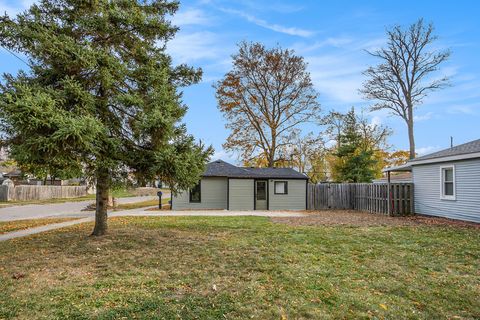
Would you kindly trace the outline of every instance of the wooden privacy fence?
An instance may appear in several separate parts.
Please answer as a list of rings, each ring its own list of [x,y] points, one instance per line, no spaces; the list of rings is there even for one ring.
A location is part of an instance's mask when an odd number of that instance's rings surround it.
[[[40,200],[58,198],[73,198],[87,195],[87,186],[53,186],[49,185],[45,186],[27,185],[20,185],[16,186],[10,185],[0,185],[0,201],[19,201]]]
[[[329,184],[309,184],[307,192],[307,210],[346,209],[393,215],[408,215],[414,213],[413,184],[409,183],[394,183],[390,184],[384,183],[380,184],[364,183],[333,183]],[[388,191],[390,185],[390,193]]]

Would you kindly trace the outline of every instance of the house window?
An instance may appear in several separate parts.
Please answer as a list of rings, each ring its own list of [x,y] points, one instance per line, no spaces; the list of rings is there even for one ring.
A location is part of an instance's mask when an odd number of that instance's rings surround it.
[[[288,194],[288,182],[286,181],[275,181],[274,184],[274,193],[277,194]]]
[[[192,203],[200,203],[201,201],[201,182],[200,182],[192,188],[190,189],[189,200]]]
[[[455,188],[455,170],[454,166],[450,166],[446,167],[441,167],[441,198],[443,199],[450,200],[454,200],[456,199]]]

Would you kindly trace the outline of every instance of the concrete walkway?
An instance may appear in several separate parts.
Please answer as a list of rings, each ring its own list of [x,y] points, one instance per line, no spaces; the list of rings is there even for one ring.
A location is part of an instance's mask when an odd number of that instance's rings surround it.
[[[109,213],[109,217],[130,216],[167,217],[165,216],[195,216],[224,217],[252,216],[267,217],[301,217],[306,215],[300,212],[284,211],[235,211],[219,210],[191,211],[171,211],[167,210],[163,211],[145,211],[146,208],[121,211],[118,211]],[[7,233],[0,235],[0,241],[23,237],[43,232],[62,228],[87,222],[94,221],[94,213],[88,212],[88,217],[65,222],[51,224],[12,232]]]
[[[62,228],[82,223],[83,223],[95,220],[91,217],[79,219],[58,223],[50,224],[42,226],[27,229],[1,234],[0,235],[0,242],[3,241],[35,234],[43,232]]]
[[[23,205],[0,208],[0,221],[10,221],[30,219],[67,217],[78,218],[82,218],[91,216],[92,212],[80,211],[96,201],[93,198],[92,200],[78,201],[48,204],[41,204]],[[133,197],[117,198],[117,203],[122,204],[140,202],[157,199],[159,197],[149,196],[143,196],[141,197]]]

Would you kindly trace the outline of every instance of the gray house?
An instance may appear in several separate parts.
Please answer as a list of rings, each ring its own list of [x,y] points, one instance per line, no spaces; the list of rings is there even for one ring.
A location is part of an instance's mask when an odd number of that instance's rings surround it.
[[[208,164],[202,178],[195,187],[184,191],[172,197],[172,210],[201,209],[252,210],[306,210],[308,177],[290,168],[255,168],[237,167],[221,160],[217,160]]]
[[[480,139],[411,160],[406,165],[387,169],[386,171],[411,171],[414,185],[414,191],[415,213],[469,221],[480,222]]]

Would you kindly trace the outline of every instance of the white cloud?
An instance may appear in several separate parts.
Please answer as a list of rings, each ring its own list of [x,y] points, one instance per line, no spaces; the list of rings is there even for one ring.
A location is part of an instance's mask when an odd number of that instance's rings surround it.
[[[378,126],[382,125],[383,121],[383,119],[379,116],[373,116],[370,123],[371,123],[372,126]]]
[[[430,120],[434,115],[434,113],[433,112],[429,112],[427,113],[422,115],[418,115],[414,116],[414,121],[417,122],[428,120]]]
[[[172,56],[177,63],[187,63],[203,59],[215,59],[222,55],[222,51],[218,44],[218,38],[216,34],[208,31],[198,31],[200,32],[186,33],[179,32],[175,38],[170,41],[167,45],[167,50]]]
[[[363,80],[361,72],[365,69],[353,59],[348,59],[352,57],[339,56],[339,54],[327,54],[329,55],[310,56],[305,58],[308,63],[308,70],[311,74],[312,80],[315,86],[321,95],[325,95],[329,99],[344,103],[356,103],[362,101],[358,91]]]
[[[238,155],[232,152],[229,152],[225,151],[222,147],[222,149],[216,150],[211,158],[211,161],[220,160],[233,164],[237,164],[238,162]]]
[[[355,104],[366,103],[358,91],[361,87],[364,80],[362,73],[371,63],[371,57],[363,50],[379,44],[384,40],[373,37],[365,39],[355,38],[345,35],[329,37],[322,41],[317,42],[312,45],[307,43],[294,45],[293,48],[301,54],[305,55],[305,59],[308,63],[308,70],[311,74],[312,80],[321,95],[331,102],[346,104]]]
[[[352,42],[352,38],[340,36],[338,37],[330,37],[323,40],[312,43],[298,43],[292,46],[295,51],[300,54],[306,54],[318,49],[329,47],[342,47]]]
[[[252,10],[256,12],[261,11],[285,13],[291,13],[300,11],[304,9],[304,7],[300,5],[291,3],[286,3],[279,1],[269,1],[247,0],[240,0],[238,2]]]
[[[304,37],[308,37],[312,36],[315,32],[295,27],[287,27],[277,24],[273,24],[245,12],[239,10],[229,9],[219,9],[222,11],[228,13],[234,14],[243,18],[250,22],[267,29],[277,32],[290,35]]]
[[[422,155],[429,154],[439,150],[441,148],[437,146],[427,146],[425,147],[416,148],[416,153],[421,156]]]
[[[447,113],[452,114],[461,114],[472,115],[477,114],[480,110],[480,103],[475,103],[473,104],[465,104],[461,105],[461,104],[451,106],[447,108]]]
[[[177,26],[196,25],[210,25],[212,18],[207,16],[204,11],[196,8],[189,8],[191,9],[181,10],[174,15],[172,19],[172,24]]]

